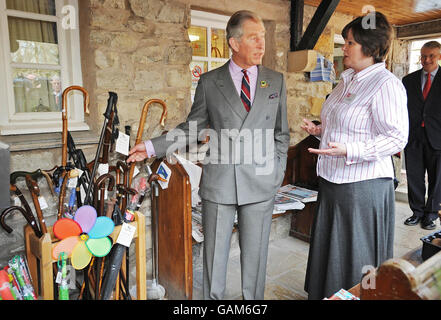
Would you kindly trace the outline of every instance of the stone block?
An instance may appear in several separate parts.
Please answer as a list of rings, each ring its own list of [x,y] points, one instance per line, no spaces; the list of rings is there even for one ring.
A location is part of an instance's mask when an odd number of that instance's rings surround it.
[[[130,11],[126,10],[119,9],[105,8],[97,8],[90,11],[90,26],[93,28],[98,28],[111,31],[123,31],[127,29],[127,22],[130,15]]]
[[[129,0],[129,1],[131,8],[135,15],[151,20],[155,20],[160,12],[163,5],[163,1],[153,0]]]
[[[176,45],[169,47],[166,51],[166,62],[169,64],[180,64],[187,65],[191,62],[192,56],[192,50],[191,46],[188,45],[184,46],[174,46]]]
[[[152,90],[153,91],[158,91],[164,88],[164,74],[158,71],[136,71],[135,73],[134,86],[135,90],[140,91]]]

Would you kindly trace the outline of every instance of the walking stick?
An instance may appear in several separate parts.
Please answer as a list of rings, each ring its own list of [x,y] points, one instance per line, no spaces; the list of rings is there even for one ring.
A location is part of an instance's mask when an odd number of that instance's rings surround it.
[[[88,109],[89,105],[89,95],[85,88],[78,86],[70,86],[63,91],[62,96],[62,153],[62,166],[65,167],[67,163],[67,152],[68,130],[68,126],[67,121],[68,123],[67,108],[67,96],[70,91],[78,90],[82,92],[84,96],[84,111],[86,114],[90,114]]]
[[[107,124],[111,116],[112,111],[116,110],[116,104],[118,99],[117,94],[113,92],[109,92],[108,104],[106,110],[104,114],[104,122],[100,136],[96,154],[94,161],[93,169],[91,175],[91,181],[86,192],[86,196],[84,204],[89,204],[91,195],[93,181],[95,176],[99,161],[99,158],[103,144],[103,141],[106,130]]]
[[[31,194],[34,206],[36,210],[38,221],[39,221],[40,229],[43,233],[43,234],[47,233],[47,228],[38,198],[40,195],[40,190],[36,181],[29,175],[27,175],[25,179],[26,179],[26,184]]]
[[[163,110],[160,120],[160,124],[162,128],[165,126],[165,122],[167,115],[167,107],[164,101],[163,101],[159,99],[150,99],[144,104],[136,137],[135,145],[139,144],[141,141],[145,123],[150,105],[154,103],[158,103],[162,106]],[[135,167],[135,163],[131,163],[130,167],[129,180],[129,185],[131,185],[134,169]]]
[[[23,216],[26,220],[33,230],[36,236],[39,238],[43,235],[39,229],[36,221],[33,215],[29,215],[29,214],[26,210],[21,207],[17,206],[13,206],[6,208],[0,215],[0,224],[4,230],[8,232],[8,233],[12,233],[13,229],[8,226],[5,222],[5,218],[8,213],[15,211],[19,211]]]
[[[72,91],[78,90],[82,92],[84,97],[84,112],[89,115],[89,95],[86,89],[80,86],[70,86],[63,91],[62,96],[62,165],[56,169],[54,173],[54,177],[56,186],[58,186],[59,181],[57,178],[58,175],[61,175],[63,179],[63,184],[59,196],[59,204],[57,217],[59,220],[62,216],[64,196],[65,196],[65,189],[68,177],[64,172],[69,172],[72,166],[68,166],[67,161],[68,151],[68,129],[67,100],[68,94]],[[55,172],[58,174],[56,176]]]

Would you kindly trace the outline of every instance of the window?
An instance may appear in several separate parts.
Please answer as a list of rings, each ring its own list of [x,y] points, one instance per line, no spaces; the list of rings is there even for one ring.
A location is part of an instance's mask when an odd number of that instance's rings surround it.
[[[425,43],[429,41],[437,41],[441,43],[441,38],[435,38],[433,39],[415,40],[411,42],[410,57],[409,73],[411,73],[418,70],[422,68],[420,61],[421,49],[424,44]],[[440,64],[441,66],[441,62],[440,60]]]
[[[0,119],[0,135],[55,132],[60,132],[62,127],[61,114],[61,94],[63,89],[71,85],[82,85],[81,65],[79,41],[78,18],[78,0],[0,0],[0,94],[3,98],[0,108],[3,115]],[[88,126],[84,122],[83,106],[81,93],[74,93],[69,98],[67,109],[69,120],[69,130],[87,130]]]
[[[191,61],[190,66],[192,77],[192,85],[191,89],[192,101],[199,78],[202,73],[215,69],[226,63],[230,57],[230,50],[226,38],[226,27],[229,17],[227,16],[209,13],[201,11],[191,10],[191,26],[188,31],[193,51],[192,63]]]

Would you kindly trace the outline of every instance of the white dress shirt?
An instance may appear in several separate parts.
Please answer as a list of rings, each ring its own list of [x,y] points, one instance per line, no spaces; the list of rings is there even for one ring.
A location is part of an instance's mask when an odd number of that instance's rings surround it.
[[[322,130],[320,149],[329,149],[329,142],[337,142],[346,144],[347,156],[333,156],[319,155],[317,167],[317,175],[333,183],[348,183],[377,178],[394,176],[392,164],[390,156],[403,150],[407,142],[409,126],[408,122],[407,99],[405,88],[399,79],[385,68],[385,62],[372,65],[357,73],[352,69],[345,70],[341,75],[341,81],[333,91],[323,105],[321,114]]]

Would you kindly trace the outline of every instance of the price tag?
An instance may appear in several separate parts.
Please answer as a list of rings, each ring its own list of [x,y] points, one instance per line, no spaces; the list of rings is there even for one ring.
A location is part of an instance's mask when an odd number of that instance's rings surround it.
[[[62,273],[60,272],[58,272],[56,277],[56,281],[54,281],[58,284],[61,284],[62,278]]]
[[[97,169],[99,177],[100,176],[108,173],[109,171],[109,165],[108,163],[104,164],[100,163]]]
[[[48,208],[49,207],[44,197],[43,196],[39,196],[41,197],[38,197],[39,205],[40,203],[40,208],[43,210]]]
[[[122,132],[119,132],[119,134],[116,143],[115,151],[124,155],[128,156],[130,140],[130,136]]]
[[[123,223],[121,230],[119,234],[116,242],[124,246],[129,247],[130,247],[130,245],[134,236],[136,230],[136,226],[133,226],[129,224],[125,223]]]
[[[133,177],[136,177],[140,171],[136,165],[134,168],[134,172]]]
[[[14,197],[14,205],[17,206],[21,206],[21,202],[19,198],[18,197]]]
[[[76,188],[78,181],[78,176],[74,178],[70,178],[68,181],[67,189],[68,188]]]

